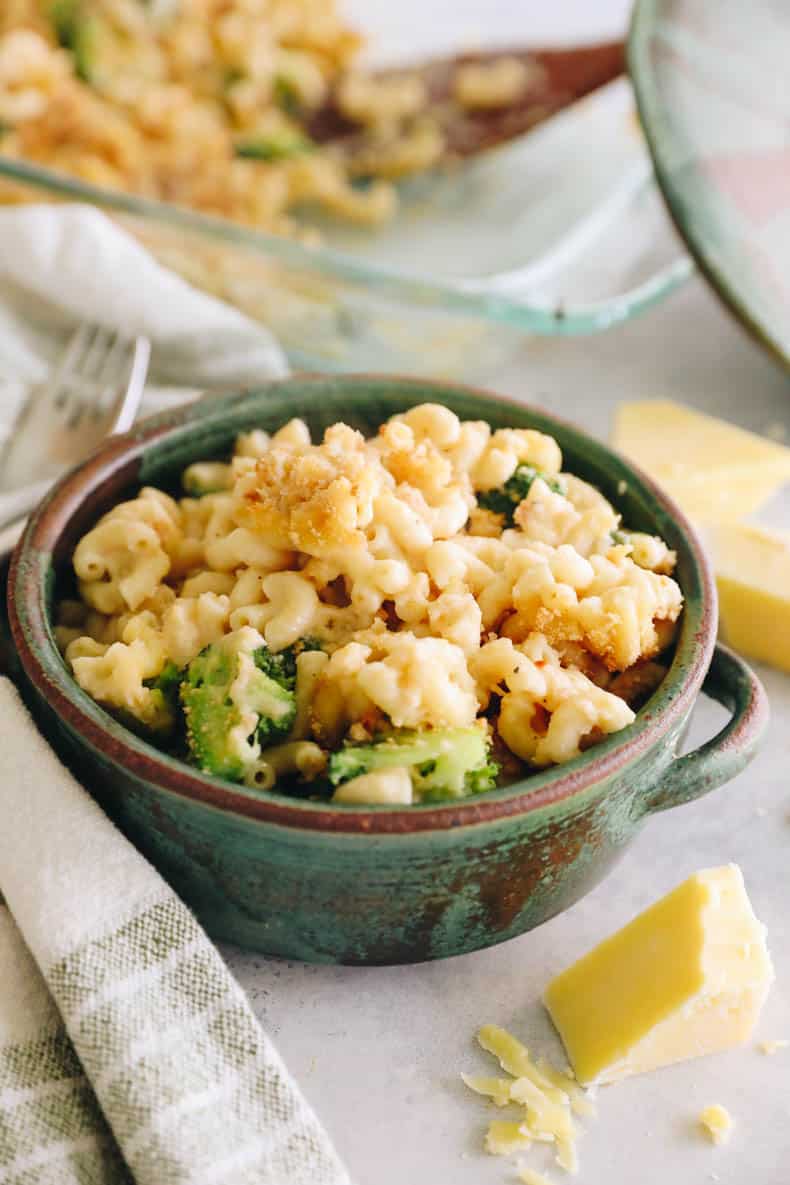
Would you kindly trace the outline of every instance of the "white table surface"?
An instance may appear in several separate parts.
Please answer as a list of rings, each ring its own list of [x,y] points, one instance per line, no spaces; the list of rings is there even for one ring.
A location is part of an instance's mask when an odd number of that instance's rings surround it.
[[[296,965],[225,947],[225,954],[261,1019],[338,1144],[357,1185],[495,1185],[515,1180],[511,1160],[493,1158],[481,1151],[488,1107],[460,1084],[459,1072],[493,1065],[473,1044],[478,1025],[489,1020],[509,1027],[535,1051],[562,1061],[562,1051],[539,1001],[550,976],[696,869],[729,861],[740,863],[756,913],[766,923],[777,976],[755,1039],[790,1038],[790,799],[790,677],[762,669],[774,715],[763,751],[746,773],[708,798],[650,819],[611,876],[576,906],[537,930],[493,949],[428,965],[367,969]],[[787,1185],[790,1180],[790,1048],[768,1058],[753,1046],[677,1066],[600,1091],[597,1118],[585,1121],[579,1181],[586,1185],[698,1185],[717,1179],[724,1185]],[[659,308],[609,334],[584,340],[531,340],[507,373],[492,373],[488,385],[556,411],[604,437],[615,405],[626,398],[671,397],[758,430],[784,424],[790,438],[790,382],[729,318],[697,279]],[[473,41],[534,9],[536,39],[608,36],[622,27],[627,6],[619,0],[566,0],[548,9],[534,0],[434,0],[417,19],[415,2],[354,0],[366,25],[387,35],[395,56],[452,40],[451,32]],[[724,1103],[737,1123],[730,1145],[715,1149],[694,1126],[699,1109],[711,1102]],[[696,711],[691,744],[710,734],[725,719],[722,709],[703,701]],[[570,1179],[539,1148],[524,1158],[557,1182]],[[790,524],[789,499],[775,505],[770,517]]]

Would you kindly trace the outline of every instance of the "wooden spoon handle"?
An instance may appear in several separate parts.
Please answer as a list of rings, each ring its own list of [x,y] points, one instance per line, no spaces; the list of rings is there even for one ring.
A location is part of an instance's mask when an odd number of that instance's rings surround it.
[[[443,128],[449,152],[457,156],[466,157],[516,137],[622,74],[625,69],[625,48],[622,41],[584,47],[527,51],[506,55],[524,62],[534,80],[514,102],[490,109],[467,110],[457,104]],[[505,54],[480,54],[458,59],[456,68],[466,62],[490,63]],[[453,70],[446,84],[448,97],[452,94]]]
[[[619,76],[625,69],[625,48],[622,40],[562,49],[502,49],[463,54],[432,60],[412,67],[378,71],[376,76],[385,79],[408,75],[421,77],[427,90],[431,115],[441,124],[448,158],[467,157],[520,135],[542,121]],[[454,98],[458,71],[469,65],[492,65],[507,59],[516,59],[527,67],[527,81],[521,94],[500,106],[469,109]],[[351,149],[356,138],[362,136],[359,126],[344,117],[332,97],[311,119],[308,131],[317,142],[345,141]]]

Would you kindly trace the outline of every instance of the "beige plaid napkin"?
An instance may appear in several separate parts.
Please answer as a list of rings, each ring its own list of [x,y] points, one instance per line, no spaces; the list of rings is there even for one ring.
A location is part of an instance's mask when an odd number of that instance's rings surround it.
[[[10,682],[0,678],[0,887],[8,908],[0,908],[0,1185],[337,1185],[349,1185],[349,1178],[328,1137],[250,1009],[247,1000],[195,919],[147,862],[127,842],[61,764],[36,729]]]

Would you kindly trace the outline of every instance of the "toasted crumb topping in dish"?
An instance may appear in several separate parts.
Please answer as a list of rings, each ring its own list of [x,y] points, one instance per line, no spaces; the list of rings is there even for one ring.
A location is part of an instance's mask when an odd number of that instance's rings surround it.
[[[73,557],[76,594],[60,603],[57,637],[80,687],[158,745],[214,774],[268,791],[271,787],[353,803],[404,804],[464,797],[573,758],[630,722],[661,681],[682,605],[681,589],[671,575],[676,557],[662,540],[624,529],[619,515],[598,490],[564,469],[556,440],[531,429],[492,430],[484,421],[462,421],[444,406],[426,403],[388,420],[371,440],[339,422],[314,443],[304,422],[294,419],[270,437],[258,429],[239,438],[231,460],[196,462],[183,473],[183,498],[149,487],[107,512],[78,542]]]

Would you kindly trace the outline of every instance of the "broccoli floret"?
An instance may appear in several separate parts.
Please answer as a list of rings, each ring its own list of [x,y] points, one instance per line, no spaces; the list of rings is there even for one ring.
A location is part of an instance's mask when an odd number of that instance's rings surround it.
[[[185,715],[188,746],[193,759],[204,771],[233,780],[240,780],[248,766],[257,759],[262,748],[288,733],[295,717],[296,709],[294,692],[267,675],[258,665],[260,655],[270,653],[264,648],[254,647],[255,631],[242,629],[205,648],[188,666],[181,686],[180,695]]]
[[[114,709],[113,714],[126,728],[149,742],[160,744],[166,738],[170,743],[182,716],[178,694],[182,673],[175,663],[168,662],[158,676],[142,680],[148,693],[135,707],[134,711],[127,709]]]
[[[57,41],[61,47],[69,51],[73,58],[75,74],[85,82],[90,82],[94,65],[96,32],[95,23],[82,12],[81,0],[54,0],[50,10],[50,16]]]
[[[254,652],[254,661],[259,670],[268,676],[287,690],[291,691],[295,688],[296,680],[296,659],[301,652],[319,650],[323,648],[320,642],[313,638],[307,637],[290,646],[276,653],[271,651],[267,648],[260,648]]]
[[[144,718],[139,719],[145,728],[155,733],[167,735],[173,732],[180,714],[179,691],[183,672],[174,662],[168,661],[158,675],[143,681],[145,687],[151,690]]]
[[[520,463],[512,475],[501,487],[479,492],[477,496],[478,506],[504,516],[506,525],[511,527],[514,522],[514,511],[521,501],[526,498],[533,483],[537,478],[541,478],[553,492],[563,495],[567,492],[560,478],[549,475],[526,463]]]
[[[152,678],[144,680],[144,686],[160,691],[167,700],[173,703],[178,702],[178,691],[183,674],[182,670],[172,661],[168,661],[158,675]]]
[[[272,89],[272,97],[275,104],[288,114],[292,116],[298,115],[301,107],[299,91],[291,79],[282,74],[277,74],[274,79]]]
[[[488,737],[479,727],[416,731],[397,730],[367,745],[348,744],[331,756],[329,764],[329,779],[334,786],[374,770],[403,766],[409,768],[415,799],[420,801],[459,798],[481,793],[495,787],[499,766],[490,757]]]
[[[245,76],[245,72],[237,67],[229,67],[224,72],[222,80],[222,88],[227,91],[240,82],[244,80]]]
[[[128,729],[144,739],[159,744],[166,738],[171,741],[181,718],[181,709],[179,701],[179,688],[183,672],[172,662],[168,662],[158,676],[143,680],[143,685],[149,692],[143,701],[137,704],[134,711],[121,709],[114,710],[113,714]]]
[[[268,136],[237,141],[234,149],[236,157],[270,162],[289,159],[312,152],[315,146],[313,141],[298,131],[284,128],[277,133]]]

